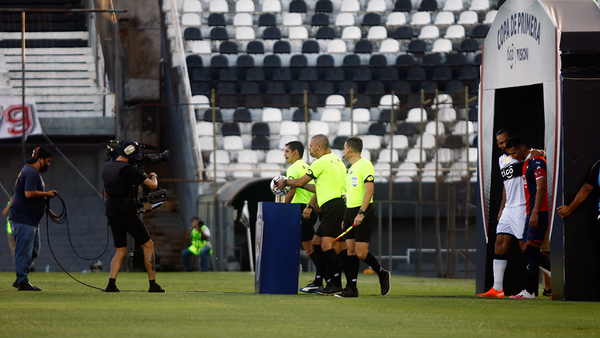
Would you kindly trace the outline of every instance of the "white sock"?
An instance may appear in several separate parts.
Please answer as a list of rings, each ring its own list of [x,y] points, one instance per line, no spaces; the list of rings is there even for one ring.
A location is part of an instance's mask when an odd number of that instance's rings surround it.
[[[495,259],[493,261],[493,269],[494,283],[493,288],[498,291],[502,291],[503,289],[503,280],[504,274],[507,264],[507,260],[503,260]]]

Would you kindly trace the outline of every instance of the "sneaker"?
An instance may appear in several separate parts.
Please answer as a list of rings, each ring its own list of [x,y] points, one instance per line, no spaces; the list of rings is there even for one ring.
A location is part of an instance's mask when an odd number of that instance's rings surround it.
[[[512,299],[531,299],[535,298],[535,295],[530,293],[526,290],[522,290],[521,292],[516,295],[513,295],[509,297]]]
[[[495,288],[491,288],[490,290],[484,293],[476,295],[478,296],[477,297],[499,298],[501,298],[505,297],[503,290],[499,291],[494,289]]]
[[[21,282],[18,286],[18,290],[21,291],[42,291],[41,288],[38,287],[31,284],[27,281],[23,282]]]
[[[390,291],[391,289],[391,285],[390,281],[391,277],[391,272],[387,270],[383,270],[383,274],[385,274],[380,278],[381,294],[382,296],[386,296]]]
[[[108,284],[105,290],[105,292],[120,292],[120,291],[116,286],[116,284]]]
[[[321,290],[322,291],[316,292],[320,295],[334,295],[342,293],[343,291],[342,287],[338,287],[333,285],[334,284],[330,284]]]
[[[161,288],[161,286],[156,283],[154,283],[154,284],[150,286],[148,292],[155,293],[163,293],[167,292],[165,290]]]
[[[321,285],[318,286],[311,282],[311,283],[306,286],[299,289],[299,291],[306,293],[318,293],[318,292],[323,290],[323,286]]]
[[[551,289],[543,289],[543,291],[542,295],[548,297],[552,297],[552,293]]]
[[[12,285],[13,287],[18,289],[19,285],[19,284],[16,279],[15,281]]]
[[[346,287],[341,293],[333,295],[336,297],[343,298],[347,298],[358,297],[359,294],[358,289],[354,290],[348,287]]]

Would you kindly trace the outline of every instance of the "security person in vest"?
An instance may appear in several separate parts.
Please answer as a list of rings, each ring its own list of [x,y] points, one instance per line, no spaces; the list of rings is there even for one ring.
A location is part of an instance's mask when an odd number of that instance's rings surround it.
[[[186,234],[186,240],[191,238],[191,245],[187,248],[183,249],[181,253],[184,267],[184,270],[188,272],[192,271],[189,261],[190,256],[196,256],[200,255],[201,260],[200,264],[200,268],[202,272],[208,271],[210,259],[210,256],[213,252],[211,244],[209,241],[211,235],[210,230],[197,216],[192,218],[192,225]]]
[[[114,244],[116,251],[111,263],[110,279],[105,292],[119,292],[115,282],[123,260],[127,253],[127,243],[126,236],[128,232],[143,249],[144,253],[144,263],[148,274],[150,286],[148,292],[166,292],[155,281],[155,263],[154,244],[148,232],[138,214],[135,199],[137,195],[137,187],[142,184],[152,189],[156,189],[158,185],[157,175],[153,172],[147,175],[132,165],[133,161],[138,161],[142,159],[142,154],[138,144],[131,141],[124,141],[116,150],[118,157],[113,161],[106,163],[103,169],[102,176],[104,183],[104,193],[107,198],[105,215],[112,230]]]

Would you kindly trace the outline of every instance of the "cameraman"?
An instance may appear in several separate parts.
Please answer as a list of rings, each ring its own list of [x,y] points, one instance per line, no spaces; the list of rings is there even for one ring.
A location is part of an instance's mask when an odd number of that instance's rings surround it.
[[[105,292],[120,292],[116,285],[116,279],[123,260],[127,253],[127,246],[126,233],[130,234],[139,245],[140,242],[144,252],[144,262],[148,274],[150,286],[148,292],[166,292],[155,281],[155,265],[154,244],[149,234],[137,212],[136,199],[139,185],[143,184],[152,189],[156,189],[158,185],[157,175],[153,171],[148,175],[131,164],[142,159],[142,153],[138,144],[131,141],[124,141],[116,150],[118,157],[113,161],[106,163],[103,169],[102,176],[104,183],[104,193],[107,198],[105,214],[111,227],[116,251],[111,263],[110,277]]]

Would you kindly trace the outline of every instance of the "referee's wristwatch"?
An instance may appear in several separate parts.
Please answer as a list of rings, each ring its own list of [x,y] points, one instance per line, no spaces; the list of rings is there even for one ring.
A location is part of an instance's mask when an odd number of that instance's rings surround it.
[[[358,213],[359,214],[364,215],[364,213],[361,208],[360,210],[359,208]]]

